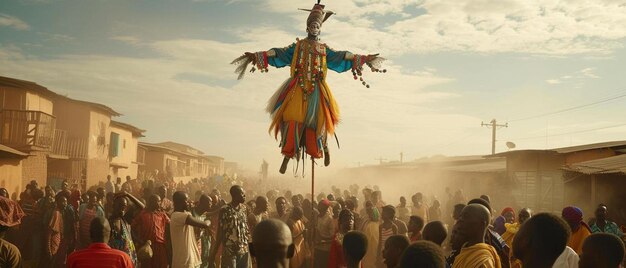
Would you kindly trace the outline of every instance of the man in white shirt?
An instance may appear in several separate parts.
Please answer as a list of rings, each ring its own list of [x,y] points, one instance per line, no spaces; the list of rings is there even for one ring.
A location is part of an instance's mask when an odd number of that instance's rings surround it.
[[[107,175],[107,182],[105,184],[105,189],[106,193],[115,193],[115,188],[114,184],[111,180],[111,175]]]
[[[188,194],[182,191],[178,191],[173,194],[174,211],[171,216],[169,227],[169,231],[166,232],[168,241],[171,264],[171,268],[186,267],[199,267],[201,263],[200,253],[195,238],[194,229],[191,227],[196,227],[210,229],[210,222],[205,222],[195,219],[190,212],[188,206]]]

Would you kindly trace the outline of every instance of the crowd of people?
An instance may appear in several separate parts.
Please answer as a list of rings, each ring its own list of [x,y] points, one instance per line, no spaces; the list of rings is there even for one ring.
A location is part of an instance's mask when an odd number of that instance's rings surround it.
[[[546,267],[617,268],[624,264],[624,227],[612,221],[607,205],[599,204],[592,218],[585,222],[582,210],[573,206],[565,207],[560,215],[543,212],[535,214],[531,208],[515,209],[508,207],[497,213],[487,194],[467,201],[460,190],[449,194],[445,203],[434,200],[427,206],[423,193],[412,194],[409,205],[405,196],[396,197],[397,205],[386,204],[379,188],[353,184],[343,190],[333,186],[330,194],[298,194],[272,183],[233,179],[194,179],[187,183],[169,181],[138,180],[127,177],[125,182],[108,177],[105,182],[92,186],[84,193],[65,180],[59,190],[49,186],[41,187],[33,180],[15,201],[5,189],[0,187],[0,267],[220,267],[225,268],[256,267],[360,267],[364,268],[397,267],[494,267],[499,268]]]

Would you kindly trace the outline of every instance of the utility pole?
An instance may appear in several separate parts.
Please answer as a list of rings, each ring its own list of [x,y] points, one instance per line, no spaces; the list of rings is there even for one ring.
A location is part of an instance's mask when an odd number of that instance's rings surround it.
[[[498,125],[496,119],[492,119],[490,123],[487,124],[483,122],[481,122],[481,126],[491,126],[492,128],[492,155],[496,154],[495,153],[496,134],[496,128],[499,127],[508,127],[508,123],[506,123],[503,125]]]

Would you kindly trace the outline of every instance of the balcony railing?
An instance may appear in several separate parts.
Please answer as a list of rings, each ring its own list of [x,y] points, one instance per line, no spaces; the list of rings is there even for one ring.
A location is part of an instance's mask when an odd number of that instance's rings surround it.
[[[51,148],[53,144],[55,124],[55,117],[46,113],[40,111],[18,110],[0,110],[0,143],[17,148],[31,149],[35,148],[47,150]]]

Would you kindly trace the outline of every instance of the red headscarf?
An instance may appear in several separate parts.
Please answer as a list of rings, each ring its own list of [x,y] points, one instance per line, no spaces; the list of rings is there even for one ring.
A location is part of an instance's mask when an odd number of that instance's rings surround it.
[[[501,216],[504,216],[506,213],[511,212],[513,216],[513,221],[515,221],[516,215],[515,211],[514,209],[510,207],[506,207],[506,209],[505,207],[501,213]]]

